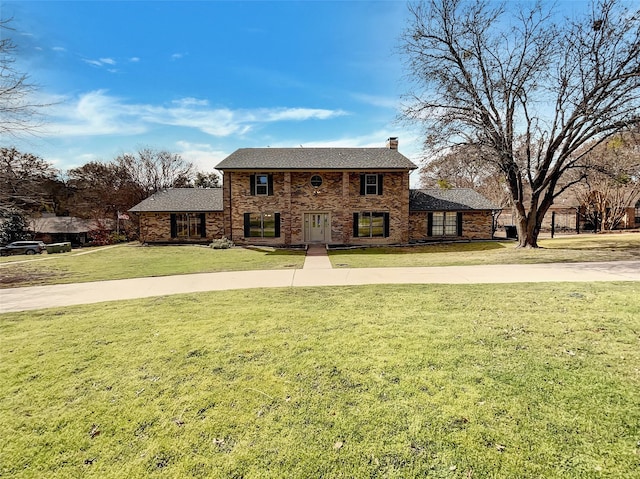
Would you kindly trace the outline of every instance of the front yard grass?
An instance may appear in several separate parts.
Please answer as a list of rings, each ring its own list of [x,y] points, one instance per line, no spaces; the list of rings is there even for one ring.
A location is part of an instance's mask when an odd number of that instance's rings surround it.
[[[133,477],[271,478],[350,477],[421,478],[637,478],[640,459],[640,285],[633,283],[586,284],[417,286],[413,285],[235,291],[165,297],[0,315],[2,358],[0,366],[0,476],[21,478],[62,477],[110,478]]]
[[[304,263],[304,251],[280,250],[269,248],[259,248],[255,249],[237,248],[216,250],[201,246],[168,246],[146,247],[131,244],[97,250],[75,250],[71,253],[36,256],[11,256],[0,263],[0,288],[69,283],[195,273],[249,270],[265,270],[291,268],[301,268]]]
[[[334,267],[362,268],[373,267],[414,267],[497,264],[524,264],[528,263],[577,262],[640,260],[640,234],[636,233],[621,234],[580,235],[550,239],[543,239],[539,241],[540,248],[535,250],[515,248],[515,243],[511,241],[430,244],[422,246],[361,248],[329,251],[329,257]]]

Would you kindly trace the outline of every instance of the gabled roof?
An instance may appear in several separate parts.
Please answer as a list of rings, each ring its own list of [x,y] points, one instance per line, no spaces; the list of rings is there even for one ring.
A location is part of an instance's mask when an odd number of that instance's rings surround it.
[[[396,170],[412,170],[418,167],[395,149],[383,148],[301,148],[242,148],[237,150],[217,165],[215,169],[224,170],[343,170],[347,169],[356,170],[383,170],[387,169]]]
[[[502,209],[492,203],[473,189],[465,188],[442,189],[438,188],[429,189],[410,190],[410,203],[409,207],[410,211],[452,211],[475,210],[495,210]]]
[[[198,212],[219,211],[223,211],[223,192],[222,188],[173,188],[159,191],[128,210],[134,212]]]

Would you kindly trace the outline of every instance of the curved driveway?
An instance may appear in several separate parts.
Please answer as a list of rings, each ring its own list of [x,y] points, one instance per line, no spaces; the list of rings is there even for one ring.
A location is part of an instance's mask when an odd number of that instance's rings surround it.
[[[310,255],[303,269],[287,270],[228,272],[131,279],[21,288],[0,289],[0,313],[31,310],[46,308],[185,293],[253,288],[333,286],[375,284],[453,284],[559,282],[640,281],[640,261],[519,265],[494,265],[402,268],[331,269],[326,257]]]

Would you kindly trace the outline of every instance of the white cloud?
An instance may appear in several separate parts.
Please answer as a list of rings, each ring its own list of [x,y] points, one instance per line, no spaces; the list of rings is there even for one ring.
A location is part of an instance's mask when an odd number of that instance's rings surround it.
[[[209,106],[209,101],[204,99],[200,99],[189,97],[181,99],[173,100],[172,103],[181,106],[179,107],[200,106]]]
[[[115,60],[111,58],[101,58],[97,60],[93,59],[82,59],[82,61],[88,64],[96,67],[113,66],[117,64],[116,60]],[[118,70],[108,69],[110,72],[114,72]]]
[[[398,98],[390,96],[390,97],[371,95],[359,93],[355,93],[351,96],[356,100],[363,103],[374,106],[392,109],[398,109],[400,106],[400,102]]]
[[[66,48],[62,47],[52,47],[52,50],[58,52],[65,52],[66,50]]]
[[[91,136],[117,134],[138,134],[147,130],[147,126],[140,122],[132,112],[131,108],[121,102],[118,98],[108,96],[104,90],[98,90],[83,95],[77,98],[55,98],[51,100],[52,106],[49,113],[51,120],[46,127],[45,135],[54,136]]]
[[[174,61],[182,58],[186,55],[183,53],[173,53],[170,58]]]
[[[134,63],[136,63],[140,61],[140,58],[138,57],[131,57],[129,60],[129,62]]]
[[[83,59],[84,62],[90,65],[99,67],[103,66],[102,62],[98,61],[100,60]]]
[[[233,135],[244,135],[260,124],[289,121],[325,120],[348,114],[341,110],[301,108],[265,108],[234,110],[226,108],[210,108],[208,100],[189,97],[173,101],[169,106],[159,105],[129,103],[123,99],[109,95],[106,90],[97,90],[72,98],[57,98],[48,103],[55,103],[51,110],[51,120],[47,129],[49,135],[74,136],[109,135],[134,135],[149,131],[156,125],[181,127],[195,129],[215,137],[225,137]]]
[[[199,171],[206,172],[212,172],[217,164],[229,155],[229,153],[221,150],[214,149],[211,145],[207,144],[192,143],[185,141],[178,141],[176,143],[178,151],[182,158],[193,163]]]
[[[340,110],[314,109],[301,108],[279,108],[281,109],[269,110],[264,110],[257,112],[265,119],[262,121],[302,121],[310,119],[327,119],[347,115],[346,111]]]

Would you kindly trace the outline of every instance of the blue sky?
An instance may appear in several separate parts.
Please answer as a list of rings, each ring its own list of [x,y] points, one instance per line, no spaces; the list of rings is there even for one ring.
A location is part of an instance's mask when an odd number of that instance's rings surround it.
[[[397,53],[400,35],[407,24],[408,12],[405,1],[230,2],[116,1],[15,1],[0,0],[1,17],[13,17],[14,41],[19,46],[17,67],[38,84],[42,102],[52,103],[42,132],[37,137],[3,140],[38,155],[63,170],[94,160],[108,161],[125,152],[132,152],[147,146],[179,153],[202,171],[211,171],[218,162],[240,147],[383,146],[388,136],[399,136],[401,153],[418,162],[421,143],[416,130],[396,122],[401,94],[407,92],[401,60]]]

